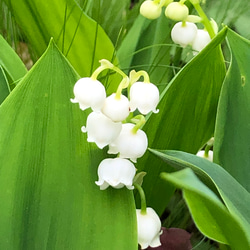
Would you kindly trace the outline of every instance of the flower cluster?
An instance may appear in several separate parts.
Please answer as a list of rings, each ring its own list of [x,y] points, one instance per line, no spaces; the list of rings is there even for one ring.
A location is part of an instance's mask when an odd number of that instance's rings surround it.
[[[211,40],[211,39],[218,31],[217,25],[214,20],[209,21],[201,9],[199,4],[201,0],[189,0],[193,5],[199,12],[200,16],[192,15],[189,14],[189,8],[185,4],[185,0],[181,0],[177,2],[173,2],[173,0],[147,0],[142,3],[140,10],[140,14],[149,19],[154,19],[158,18],[161,14],[163,6],[165,8],[165,16],[170,19],[177,22],[172,29],[171,33],[171,37],[174,43],[179,45],[184,48],[189,45],[192,46],[193,52],[194,55],[201,51]],[[205,28],[203,29],[198,29],[196,23],[202,23]]]
[[[129,77],[118,68],[108,61],[104,59],[100,61],[101,66],[95,70],[91,77],[82,78],[76,82],[73,90],[75,97],[70,101],[74,103],[79,103],[79,107],[83,110],[91,108],[92,112],[87,116],[86,126],[83,126],[81,130],[87,133],[87,142],[93,142],[101,149],[108,145],[108,154],[115,154],[118,158],[112,158],[104,159],[100,164],[98,168],[98,175],[99,179],[96,183],[102,191],[110,186],[117,188],[121,188],[125,186],[129,189],[133,189],[133,179],[136,173],[136,169],[133,163],[136,163],[137,159],[143,156],[147,148],[148,144],[147,136],[144,131],[140,129],[145,122],[145,116],[150,112],[158,113],[156,107],[159,101],[159,92],[157,87],[150,82],[148,74],[144,71],[131,71]],[[122,80],[116,92],[108,96],[102,83],[97,80],[98,75],[105,69],[111,69],[121,74]],[[127,90],[129,98],[122,93],[125,88]],[[142,75],[145,81],[138,81]],[[139,114],[133,116],[135,109]]]

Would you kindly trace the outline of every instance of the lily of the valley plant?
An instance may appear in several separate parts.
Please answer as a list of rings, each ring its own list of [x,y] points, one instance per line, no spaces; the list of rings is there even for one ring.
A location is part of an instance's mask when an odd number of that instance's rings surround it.
[[[1,4],[0,41],[0,227],[0,250],[40,250],[85,249],[93,250],[182,249],[215,249],[250,250],[250,163],[249,151],[250,131],[250,74],[248,69],[250,62],[250,46],[247,22],[250,12],[250,3],[246,0],[206,0],[86,1],[74,0],[32,1],[22,0],[16,1],[2,0]]]

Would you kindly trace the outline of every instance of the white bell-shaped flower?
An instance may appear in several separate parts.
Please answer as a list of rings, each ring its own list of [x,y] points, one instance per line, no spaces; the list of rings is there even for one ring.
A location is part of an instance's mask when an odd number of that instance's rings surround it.
[[[137,221],[138,238],[138,242],[141,246],[141,249],[145,249],[149,247],[157,247],[161,245],[160,239],[161,231],[161,222],[159,217],[155,211],[151,208],[149,206],[146,210],[146,214],[142,214],[140,209],[136,209]]]
[[[94,182],[99,186],[100,186],[101,191],[111,186],[117,189],[121,188],[125,186],[130,190],[134,189],[133,184],[133,179],[135,175],[136,171],[134,164],[129,161],[130,160],[120,158],[116,158],[112,159],[108,158],[109,159],[105,159],[99,164],[98,171],[98,181]]]
[[[192,47],[194,51],[194,54],[198,54],[196,53],[199,52],[211,41],[211,39],[208,32],[206,30],[198,29],[194,40],[192,44]]]
[[[87,132],[88,136],[87,140],[89,141],[87,142],[95,142],[97,146],[101,149],[110,143],[117,138],[120,132],[121,132],[122,126],[121,122],[114,122],[103,114],[99,112],[93,112],[88,115],[87,120],[86,127],[82,126],[82,132]]]
[[[106,96],[105,88],[104,87],[101,82],[97,81],[99,80],[94,80],[88,77],[86,77],[78,80],[74,86],[73,93],[74,91],[75,98],[70,101],[74,103],[79,103],[80,109],[84,110],[90,107],[91,107],[93,111],[100,111],[104,103]]]
[[[124,158],[129,158],[131,161],[136,162],[137,158],[139,158],[144,155],[148,145],[148,140],[146,135],[145,132],[139,129],[136,133],[132,132],[135,125],[131,123],[125,123],[127,124],[122,124],[122,129],[119,135],[113,142],[109,144],[109,149],[108,153],[111,154],[115,154],[120,153],[119,157]]]
[[[166,17],[167,17],[172,20],[177,21],[183,21],[188,17],[189,11],[188,7],[184,4],[179,2],[172,2],[166,7],[165,12]]]
[[[152,111],[156,113],[160,110],[156,110],[156,106],[158,105],[159,101],[159,91],[157,87],[153,84],[151,83],[140,82],[136,82],[131,86],[130,91],[130,110],[133,112],[136,108],[140,111],[139,112],[145,115]]]
[[[117,122],[125,120],[128,116],[130,112],[129,107],[129,101],[127,97],[123,95],[122,95],[118,98],[117,98],[115,93],[106,98],[102,109],[103,114],[104,114],[115,122]]]
[[[188,45],[192,45],[193,42],[195,38],[197,31],[197,27],[194,23],[186,22],[177,22],[172,29],[171,33],[171,37],[174,43],[178,44],[182,47],[184,48]]]
[[[213,151],[211,150],[208,151],[208,153],[207,157],[204,150],[200,150],[202,151],[199,151],[196,155],[200,157],[204,158],[212,162],[213,162]]]
[[[140,7],[140,14],[145,17],[149,19],[158,19],[156,18],[160,17],[162,10],[159,4],[154,2],[155,1],[147,0],[143,2]]]

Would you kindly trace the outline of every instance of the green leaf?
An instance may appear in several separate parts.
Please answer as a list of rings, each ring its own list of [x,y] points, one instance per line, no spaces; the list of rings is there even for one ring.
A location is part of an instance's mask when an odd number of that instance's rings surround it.
[[[167,163],[172,166],[178,169],[182,169],[188,167],[192,169],[203,181],[205,183],[212,189],[216,188],[219,194],[223,200],[228,209],[233,215],[237,216],[239,220],[246,228],[250,228],[250,194],[226,171],[220,166],[207,160],[197,156],[188,153],[177,151],[170,150],[162,151],[154,150],[150,149],[150,151],[162,159]]]
[[[122,34],[128,29],[131,24],[129,18],[131,12],[134,12],[134,9],[132,10],[129,9],[131,2],[130,0],[112,0],[106,1],[101,0],[99,1],[86,1],[86,6],[84,9],[88,15],[99,23],[108,35],[115,45],[118,41],[117,41],[121,29],[123,30]]]
[[[122,43],[117,52],[121,68],[127,69],[129,71],[128,69],[130,68],[132,60],[141,36],[141,34],[145,32],[150,24],[149,20],[139,15],[135,21],[129,32],[123,40]]]
[[[160,92],[163,89],[173,76],[173,69],[169,66],[171,63],[170,51],[174,45],[171,39],[170,32],[171,34],[171,23],[162,12],[162,16],[156,20],[149,20],[139,15],[135,21],[134,24],[126,36],[121,45],[117,53],[121,67],[126,69],[126,70],[135,68],[137,70],[145,70],[149,73],[151,82],[157,85],[160,89]]]
[[[249,172],[250,164],[249,146],[250,136],[250,86],[250,74],[249,70],[250,58],[250,42],[230,30],[228,32],[228,39],[232,54],[231,63],[222,90],[219,103],[215,134],[214,155],[214,161],[216,162],[228,171],[235,178],[250,192],[250,170]]]
[[[72,104],[69,99],[73,97],[72,88],[79,77],[52,41],[49,48],[37,63],[21,81],[5,101],[0,108],[0,201],[0,249],[16,249],[20,250],[51,249],[59,250],[66,249],[109,249],[113,250],[122,249],[137,249],[137,237],[135,213],[135,209],[132,191],[126,189],[118,190],[110,188],[101,192],[96,184],[98,163],[104,158],[101,150],[86,141],[86,135],[81,132],[81,126],[85,124],[87,112],[82,112],[77,104]]]
[[[6,72],[8,77],[9,77],[11,82],[17,81],[18,80],[24,76],[27,72],[27,70],[25,67],[25,66],[21,60],[15,52],[0,34],[0,64]]]
[[[108,37],[99,25],[85,14],[74,0],[55,0],[48,2],[49,1],[31,0],[23,0],[17,1],[5,0],[13,14],[17,22],[27,37],[29,42],[39,57],[46,48],[51,37],[53,37],[57,45],[66,56],[72,65],[81,76],[89,76],[94,69],[99,66],[98,60],[105,59],[112,60],[114,49],[113,45]]]
[[[149,141],[149,147],[159,149],[177,149],[193,153],[195,153],[212,137],[214,129],[217,105],[221,87],[225,74],[225,67],[223,58],[220,49],[220,42],[224,39],[226,32],[226,27],[218,35],[208,46],[188,63],[176,76],[166,88],[162,94],[160,102],[158,106],[159,110],[159,114],[151,114],[148,118],[146,124],[143,128],[147,133]],[[162,161],[156,159],[154,156],[147,153],[143,158],[138,160],[138,169],[148,173],[144,180],[143,186],[147,195],[147,199],[150,206],[154,207],[160,214],[164,209],[173,192],[173,187],[168,185],[158,178],[163,169],[166,171],[166,167]],[[168,167],[168,172],[173,170]]]
[[[9,95],[10,91],[9,85],[7,80],[3,69],[1,65],[0,67],[0,105],[4,100],[8,95]]]
[[[188,168],[171,174],[166,173],[162,173],[161,176],[163,179],[170,182],[183,190],[183,196],[190,210],[190,212],[198,228],[203,234],[212,239],[225,244],[229,244],[232,249],[240,249],[245,250],[249,249],[250,245],[250,241],[247,237],[248,231],[244,231],[240,224],[234,216],[228,212],[226,208],[216,195],[199,180],[192,171],[192,170]]]

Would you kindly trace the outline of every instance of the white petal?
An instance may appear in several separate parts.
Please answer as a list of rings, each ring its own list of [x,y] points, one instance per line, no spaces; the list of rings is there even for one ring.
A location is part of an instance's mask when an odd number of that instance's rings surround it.
[[[86,77],[78,80],[75,85],[73,90],[75,97],[75,98],[70,101],[74,103],[78,102],[81,109],[84,110],[90,107],[95,111],[99,111],[102,107],[106,97],[106,94],[105,89],[101,82],[97,81],[99,80],[94,80],[88,77]]]
[[[120,153],[119,157],[124,158],[128,158],[135,162],[137,158],[139,158],[143,156],[147,148],[148,144],[147,136],[146,136],[145,132],[139,129],[137,133],[133,133],[132,130],[135,124],[127,123],[126,124],[122,124],[122,129],[118,137],[109,145],[109,149],[108,153]]]
[[[213,151],[209,150],[208,155],[208,157],[205,156],[205,152],[206,151],[203,150],[199,151],[196,155],[200,157],[204,158],[212,162],[213,162]]]
[[[199,29],[198,28],[197,33],[192,45],[193,50],[198,51],[198,52],[202,50],[211,40],[211,39],[208,32],[204,30]],[[194,54],[196,54],[195,51]]]
[[[111,159],[107,158],[109,159],[104,159],[99,165],[98,170],[98,174],[99,180],[95,183],[100,186],[101,189],[104,189],[108,187],[107,185],[109,185],[115,188],[121,188],[125,186],[129,189],[133,189],[132,182],[133,184],[133,179],[135,175],[136,171],[135,167],[129,160],[125,159],[117,158]]]
[[[132,112],[137,108],[140,112],[141,113],[145,115],[152,111],[157,114],[156,106],[158,105],[159,101],[159,91],[157,87],[153,84],[151,83],[137,82],[132,85],[132,86],[130,90],[130,108]]]
[[[102,109],[103,114],[104,114],[108,117],[115,122],[119,122],[125,120],[128,116],[130,112],[129,107],[129,102],[127,97],[123,95],[121,95],[119,99],[116,98],[116,94],[113,94],[106,98],[103,106]]]
[[[91,113],[90,113],[87,119],[87,122],[86,129],[83,129],[83,132],[87,130],[88,136],[88,141],[91,142],[95,142],[98,147],[102,149],[104,147],[109,144],[114,140],[116,139],[120,132],[122,128],[122,124],[120,122],[118,123],[113,122],[113,121],[101,113],[93,112]]]
[[[157,247],[161,245],[160,241],[161,227],[161,222],[158,215],[156,213],[152,208],[147,208],[146,210],[146,214],[141,214],[141,210],[139,209],[136,210],[137,220],[138,240],[138,242],[141,246],[143,250],[149,246],[153,247]]]
[[[189,22],[185,22],[184,26],[182,22],[177,22],[172,29],[171,33],[171,37],[174,42],[174,43],[178,44],[184,48],[185,47],[192,44],[195,38],[197,31],[197,26],[194,24]]]

